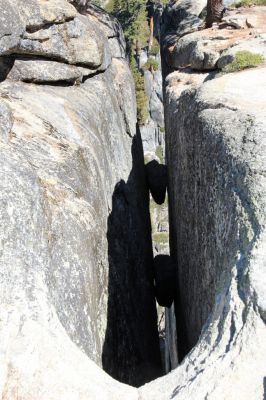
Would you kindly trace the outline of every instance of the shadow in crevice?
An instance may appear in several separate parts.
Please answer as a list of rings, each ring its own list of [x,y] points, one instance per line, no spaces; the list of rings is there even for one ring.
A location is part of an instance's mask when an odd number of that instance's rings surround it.
[[[265,376],[263,380],[264,394],[264,398],[262,399],[266,400],[266,378]]]
[[[0,57],[0,82],[2,82],[6,79],[14,64],[14,58],[10,57]]]
[[[132,142],[132,156],[133,166],[127,181],[122,180],[116,184],[112,199],[112,211],[108,220],[108,230],[107,234],[108,242],[109,271],[107,327],[102,357],[103,369],[116,380],[135,386],[139,386],[157,377],[162,374],[157,326],[157,319],[153,281],[153,260],[149,211],[149,194],[145,175],[143,149],[140,135],[138,131]]]
[[[175,313],[176,323],[177,341],[178,363],[180,364],[189,352],[191,348],[188,341],[188,334],[186,328],[185,318],[184,313],[184,307],[182,304],[181,298],[181,294],[179,289],[177,289],[175,295],[174,301]]]

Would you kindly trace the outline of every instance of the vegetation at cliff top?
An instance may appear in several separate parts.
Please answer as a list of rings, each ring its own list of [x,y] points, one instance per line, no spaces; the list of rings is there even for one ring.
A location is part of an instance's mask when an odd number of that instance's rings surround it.
[[[149,36],[149,26],[147,16],[146,6],[147,0],[110,0],[106,6],[106,10],[116,16],[122,26],[129,48],[133,46],[143,46],[147,43]]]
[[[257,53],[253,53],[249,51],[240,51],[236,53],[235,58],[231,63],[225,66],[222,70],[222,72],[229,73],[239,71],[248,68],[255,67],[264,62],[264,58],[262,55]]]
[[[106,6],[105,9],[117,18],[121,24],[125,35],[130,61],[131,68],[135,82],[136,89],[137,111],[138,121],[140,125],[144,125],[149,116],[147,100],[147,96],[145,94],[144,83],[144,79],[141,72],[139,70],[136,60],[141,49],[148,48],[150,36],[152,34],[152,30],[150,27],[150,22],[147,10],[147,0],[110,0]],[[154,40],[151,50],[151,54],[155,54],[155,51],[159,52],[159,43]],[[158,69],[158,63],[154,62],[153,70]],[[152,68],[152,63],[147,68]],[[165,0],[161,3],[165,3]]]

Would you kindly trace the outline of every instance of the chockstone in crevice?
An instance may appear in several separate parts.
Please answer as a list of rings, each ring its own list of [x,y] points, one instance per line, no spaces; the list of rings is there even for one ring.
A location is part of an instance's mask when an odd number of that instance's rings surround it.
[[[193,90],[178,94],[185,71],[175,71],[168,80],[169,53],[180,31],[173,32],[173,16],[188,15],[183,25],[199,19],[201,1],[182,1],[168,4],[169,15],[164,14],[164,23],[171,20],[170,31],[164,30],[162,61],[165,76],[164,99],[166,123],[166,167],[153,161],[145,166],[140,135],[136,123],[134,87],[126,61],[112,56],[108,65],[101,65],[103,71],[77,87],[58,85],[31,85],[4,77],[0,85],[1,180],[1,269],[0,334],[6,339],[0,341],[0,368],[6,372],[0,394],[8,400],[18,396],[23,400],[37,397],[41,400],[67,398],[73,393],[81,400],[102,398],[120,400],[166,400],[173,399],[212,400],[259,399],[265,397],[265,291],[263,285],[265,274],[265,213],[266,195],[264,190],[265,144],[265,72],[243,71],[244,73],[199,80],[194,70],[190,75],[201,85],[183,84]],[[169,199],[170,255],[160,254],[153,256],[149,207],[149,190],[155,202],[162,204]],[[155,298],[167,311],[167,339],[173,345],[168,347],[168,363],[172,373],[164,376],[160,356]],[[54,1],[40,2],[28,18],[41,21],[55,17],[50,12]],[[109,46],[105,29],[100,22],[105,45]],[[11,0],[0,0],[6,7]],[[137,390],[117,381],[141,388]],[[15,53],[15,45],[12,41],[10,48]],[[58,1],[68,7],[69,2]],[[20,33],[14,38],[19,42]]]

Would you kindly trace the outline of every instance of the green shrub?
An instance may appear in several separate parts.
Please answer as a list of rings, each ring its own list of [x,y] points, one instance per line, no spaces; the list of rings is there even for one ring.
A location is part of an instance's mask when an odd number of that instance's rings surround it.
[[[138,70],[136,61],[134,56],[131,56],[130,63],[130,65],[134,80],[135,84],[136,97],[137,109],[137,116],[138,122],[140,125],[144,125],[149,117],[148,104],[148,98],[145,93],[144,80],[144,78],[140,71]]]
[[[149,58],[145,64],[144,63],[143,69],[153,71],[157,71],[159,67],[159,63],[154,59],[153,58]]]
[[[139,79],[139,83],[136,84],[136,92],[137,112],[137,118],[140,125],[144,125],[149,117],[148,106],[148,98],[145,94],[144,89],[144,81],[142,76],[140,75]]]
[[[159,43],[155,37],[153,40],[153,44],[149,52],[150,55],[156,56],[160,51],[160,47]]]
[[[235,58],[231,63],[222,68],[222,72],[229,73],[242,70],[248,68],[254,67],[260,64],[264,61],[264,59],[262,55],[257,53],[253,53],[249,51],[240,51],[236,53]]]

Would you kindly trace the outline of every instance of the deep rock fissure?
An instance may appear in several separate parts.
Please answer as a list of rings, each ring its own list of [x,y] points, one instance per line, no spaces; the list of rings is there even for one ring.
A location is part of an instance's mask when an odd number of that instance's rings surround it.
[[[155,118],[144,128],[137,128],[134,85],[124,52],[124,42],[116,23],[105,24],[100,20],[111,21],[102,11],[93,29],[84,22],[89,38],[101,32],[96,44],[104,42],[104,52],[99,47],[85,58],[88,63],[101,59],[100,72],[88,78],[83,85],[67,85],[57,78],[54,84],[46,84],[46,77],[60,77],[58,66],[50,74],[38,64],[29,66],[32,76],[43,76],[43,86],[24,83],[22,70],[1,63],[9,52],[20,53],[21,32],[15,31],[21,22],[25,29],[23,1],[14,14],[12,0],[3,0],[3,21],[14,35],[1,45],[0,123],[1,185],[0,296],[0,346],[2,378],[0,388],[0,397],[43,400],[63,398],[133,400],[205,399],[220,400],[264,398],[266,389],[265,376],[265,189],[265,67],[210,79],[180,70],[165,65],[166,58],[171,65],[172,48],[166,48],[180,28],[172,25],[167,39],[163,41],[162,62],[165,73],[164,99],[166,139],[162,119],[160,73],[145,71],[148,83],[150,115]],[[66,0],[35,1],[27,15],[27,24],[62,18],[61,11],[70,5]],[[88,42],[81,40],[64,42],[66,58],[78,66]],[[201,1],[180,0],[169,5],[171,25],[176,22],[179,8],[201,7]],[[39,54],[65,54],[56,35],[47,53],[40,42]],[[144,156],[143,147],[150,144],[155,162]],[[107,40],[107,25],[117,42]],[[200,20],[196,15],[188,18],[187,25]],[[168,220],[170,224],[170,254],[168,247]],[[197,82],[196,86],[187,81],[189,74]],[[169,203],[169,219],[165,218],[166,203]],[[61,77],[69,77],[66,68]],[[9,67],[15,74],[8,77]],[[165,153],[167,169],[163,166]]]

